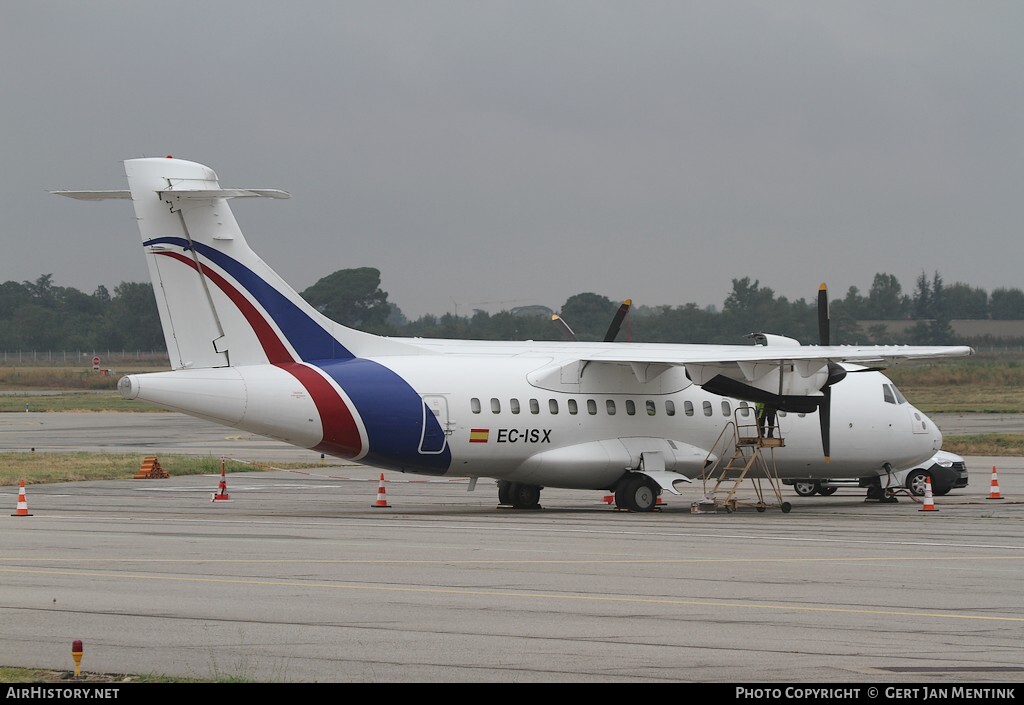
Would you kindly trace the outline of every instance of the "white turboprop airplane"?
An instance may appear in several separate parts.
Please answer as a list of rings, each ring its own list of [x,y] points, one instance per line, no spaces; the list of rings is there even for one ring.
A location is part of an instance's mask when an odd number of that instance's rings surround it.
[[[861,365],[888,365],[907,359],[970,355],[968,347],[806,346],[783,336],[759,335],[759,346],[560,342],[495,342],[381,337],[342,327],[310,306],[249,248],[227,202],[231,198],[289,196],[274,189],[222,189],[212,168],[171,157],[126,160],[128,191],[63,191],[54,193],[84,200],[131,199],[135,208],[173,371],[122,377],[118,386],[124,398],[144,400],[197,417],[375,467],[422,475],[498,479],[499,501],[523,508],[537,506],[542,487],[613,490],[620,507],[649,512],[663,489],[678,494],[674,484],[700,475],[714,455],[716,440],[734,415],[752,415],[748,402],[763,402],[780,410],[785,446],[774,451],[780,478],[880,477],[930,458],[941,446],[942,435],[928,418],[909,404],[881,372]]]

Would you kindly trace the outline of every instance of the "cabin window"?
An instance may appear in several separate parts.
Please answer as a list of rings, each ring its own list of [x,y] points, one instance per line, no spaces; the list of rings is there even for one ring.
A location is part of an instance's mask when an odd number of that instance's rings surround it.
[[[684,401],[684,412],[686,416],[694,416],[694,408],[692,402],[688,401]]]
[[[510,399],[509,405],[512,414],[519,414],[521,410],[520,404],[517,398]]]
[[[665,405],[665,411],[668,416],[675,416],[675,407],[674,402],[670,400],[666,400]]]
[[[891,404],[896,404],[895,398],[893,394],[890,385],[886,384],[882,384],[884,401]]]
[[[727,401],[723,400],[721,404],[723,416],[729,417],[731,413],[731,404]]]
[[[738,411],[741,417],[748,417],[750,414],[750,409],[746,401],[740,403]]]
[[[572,415],[576,415],[578,412],[578,407],[576,399],[569,399],[567,402],[568,412]]]
[[[587,399],[587,406],[588,414],[593,415],[597,415],[597,406],[596,401],[592,399]]]
[[[540,414],[540,409],[538,400],[534,398],[529,400],[530,410],[531,414]]]
[[[702,406],[704,415],[709,417],[713,415],[713,410],[712,405],[710,401],[704,401]]]
[[[495,414],[500,413],[501,409],[500,401],[496,398],[491,398],[490,402],[491,412]]]
[[[549,413],[556,416],[559,412],[559,408],[557,400],[553,399],[549,399]]]
[[[608,415],[616,415],[616,404],[614,400],[608,399],[606,402],[606,411]]]
[[[471,409],[472,413],[477,414],[481,414],[481,406],[479,398],[471,398]]]
[[[648,416],[656,416],[656,403],[652,400],[647,400],[645,403],[646,412]]]
[[[636,414],[636,406],[634,401],[630,399],[625,402],[626,411],[628,415],[632,416]]]

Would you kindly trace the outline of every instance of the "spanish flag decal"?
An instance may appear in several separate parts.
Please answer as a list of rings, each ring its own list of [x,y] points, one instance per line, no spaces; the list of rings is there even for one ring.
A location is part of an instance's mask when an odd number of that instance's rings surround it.
[[[488,443],[489,429],[471,429],[469,443]]]

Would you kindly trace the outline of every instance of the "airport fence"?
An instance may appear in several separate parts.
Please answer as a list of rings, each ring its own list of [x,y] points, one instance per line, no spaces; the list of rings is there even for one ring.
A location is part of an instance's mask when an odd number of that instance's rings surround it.
[[[169,366],[169,359],[166,351],[117,351],[113,350],[73,351],[2,351],[2,365],[29,365],[94,366],[94,359],[99,358],[97,365],[105,368],[113,365],[136,364],[144,364],[156,366]]]

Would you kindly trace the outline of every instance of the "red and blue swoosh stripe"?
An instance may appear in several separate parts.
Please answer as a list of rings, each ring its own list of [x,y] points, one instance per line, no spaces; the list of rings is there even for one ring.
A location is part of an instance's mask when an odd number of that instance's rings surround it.
[[[146,241],[144,245],[168,244],[194,250],[225,272],[253,297],[298,355],[298,361],[265,316],[236,286],[214,269],[203,266],[202,273],[229,298],[253,329],[269,362],[293,375],[309,393],[320,414],[324,436],[315,450],[372,465],[402,471],[436,475],[444,475],[451,463],[451,453],[447,446],[439,453],[421,453],[419,449],[426,423],[429,435],[445,434],[432,413],[424,413],[425,405],[418,393],[399,374],[372,360],[356,357],[331,334],[286,296],[240,262],[222,252],[201,243],[190,243],[183,238],[163,237]],[[364,449],[354,414],[334,386],[310,366],[318,368],[342,389],[357,410],[367,435],[368,447]],[[192,258],[176,252],[157,251],[153,254],[167,256],[198,271],[199,265]]]

